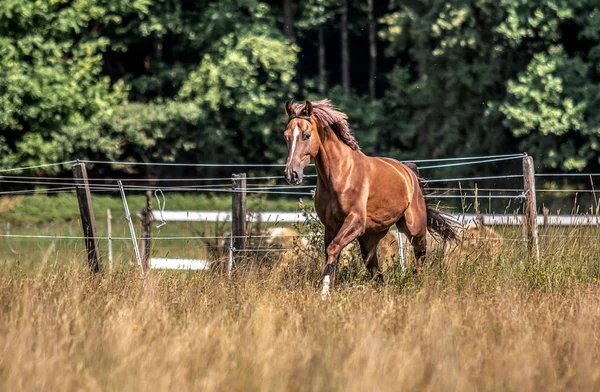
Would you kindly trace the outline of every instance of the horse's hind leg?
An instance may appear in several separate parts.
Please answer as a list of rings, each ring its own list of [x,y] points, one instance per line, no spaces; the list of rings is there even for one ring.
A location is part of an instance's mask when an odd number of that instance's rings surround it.
[[[426,257],[427,249],[427,225],[426,208],[423,202],[423,209],[421,211],[413,206],[409,207],[405,213],[404,217],[396,224],[397,228],[406,236],[413,247],[416,261],[417,272],[421,270]]]
[[[386,234],[385,231],[381,233],[373,233],[365,234],[358,238],[359,244],[360,244],[361,254],[366,267],[370,273],[372,278],[372,281],[383,282],[383,276],[381,271],[377,254],[377,247],[380,241]]]

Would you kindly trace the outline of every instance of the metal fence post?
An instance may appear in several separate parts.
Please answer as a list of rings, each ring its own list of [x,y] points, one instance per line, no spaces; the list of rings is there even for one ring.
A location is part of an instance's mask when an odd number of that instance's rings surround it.
[[[108,256],[109,270],[109,274],[112,274],[113,270],[113,261],[112,240],[112,219],[111,210],[107,208],[107,224],[108,246]]]
[[[123,185],[121,180],[118,180],[117,183],[121,194],[127,221],[128,221],[130,232],[130,234],[136,256],[137,262],[140,268],[140,272],[143,277],[144,274],[144,270],[143,268],[141,256],[138,245],[134,227],[130,213],[130,209],[129,209]]]

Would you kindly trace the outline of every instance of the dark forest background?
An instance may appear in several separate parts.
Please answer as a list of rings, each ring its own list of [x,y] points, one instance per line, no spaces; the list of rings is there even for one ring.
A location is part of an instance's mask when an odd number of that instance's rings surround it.
[[[600,14],[596,0],[303,0],[264,1],[250,0],[130,0],[0,0],[0,165],[5,168],[80,159],[168,162],[274,163],[286,160],[282,133],[286,123],[284,101],[328,98],[350,116],[351,126],[365,152],[402,159],[435,158],[526,152],[534,156],[540,172],[599,171],[600,141]],[[465,174],[499,171],[502,165],[485,168],[473,166],[451,170]],[[156,169],[142,169],[141,175],[156,175]]]

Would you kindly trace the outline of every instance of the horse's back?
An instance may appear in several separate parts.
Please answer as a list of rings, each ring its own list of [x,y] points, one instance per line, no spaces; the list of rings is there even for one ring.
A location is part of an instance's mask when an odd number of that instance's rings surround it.
[[[419,188],[418,179],[418,171],[416,165],[412,163],[405,164],[392,158],[384,157],[370,157],[372,168],[372,172],[376,173],[374,177],[380,180],[374,185],[379,186],[385,185],[403,187],[403,191],[412,195],[414,192],[415,187]],[[392,180],[392,183],[387,182]]]
[[[398,169],[402,170],[416,174],[418,173],[418,169],[416,164],[412,162],[403,163],[395,159],[387,157],[371,157],[372,159],[379,160],[398,168]]]

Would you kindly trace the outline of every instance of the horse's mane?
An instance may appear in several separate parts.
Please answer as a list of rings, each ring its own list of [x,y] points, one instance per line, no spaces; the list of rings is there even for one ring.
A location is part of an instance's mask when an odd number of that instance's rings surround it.
[[[344,143],[354,150],[360,150],[358,143],[354,136],[353,136],[348,124],[348,118],[346,114],[337,110],[330,100],[326,99],[316,101],[311,101],[314,116],[323,126],[327,125],[333,130]],[[305,103],[299,103],[293,102],[293,109],[296,115],[301,115],[302,111],[305,107]]]

